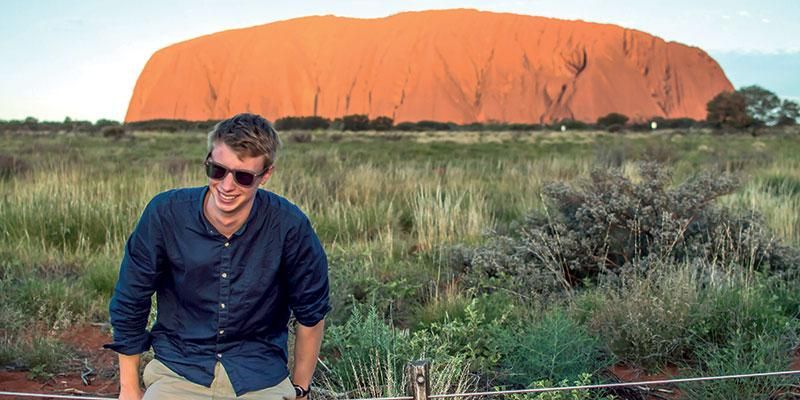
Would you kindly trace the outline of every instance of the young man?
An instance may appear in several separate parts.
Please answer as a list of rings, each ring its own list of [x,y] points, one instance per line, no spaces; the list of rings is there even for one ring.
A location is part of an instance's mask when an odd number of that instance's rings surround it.
[[[294,205],[282,197],[259,189],[271,176],[280,142],[275,131],[264,118],[250,114],[240,114],[218,124],[209,135],[205,168],[209,181],[205,187],[172,190],[159,194],[148,204],[127,243],[118,281],[110,305],[111,322],[114,329],[114,342],[105,346],[119,353],[121,399],[224,399],[231,398],[280,400],[304,397],[308,394],[322,339],[325,314],[329,311],[327,265],[325,253],[306,216]],[[287,363],[287,324],[292,311],[297,321],[293,369],[290,381]],[[138,373],[140,357],[152,345],[156,358],[146,366],[143,376],[146,392],[141,392]],[[153,292],[157,294],[157,320],[149,333],[146,328]]]

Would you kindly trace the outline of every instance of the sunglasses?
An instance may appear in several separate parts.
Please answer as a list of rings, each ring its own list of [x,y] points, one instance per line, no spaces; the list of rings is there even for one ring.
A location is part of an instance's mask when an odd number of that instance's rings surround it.
[[[209,157],[204,163],[206,169],[206,173],[209,178],[216,180],[222,180],[229,172],[233,174],[234,181],[239,185],[243,187],[252,187],[256,182],[258,177],[262,176],[270,170],[271,166],[266,168],[261,173],[257,174],[248,171],[229,169],[226,167],[213,161],[212,162]]]

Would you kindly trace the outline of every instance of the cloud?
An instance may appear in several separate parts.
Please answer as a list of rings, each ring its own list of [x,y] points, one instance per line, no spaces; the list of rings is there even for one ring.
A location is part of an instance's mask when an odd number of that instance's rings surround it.
[[[748,11],[744,10],[743,10],[736,13],[740,16],[749,18],[751,15]]]
[[[732,19],[731,18],[731,16],[726,14],[721,16],[723,17],[722,18],[726,20]]]
[[[761,22],[768,24],[772,21],[771,20],[767,18],[763,18],[762,17]]]

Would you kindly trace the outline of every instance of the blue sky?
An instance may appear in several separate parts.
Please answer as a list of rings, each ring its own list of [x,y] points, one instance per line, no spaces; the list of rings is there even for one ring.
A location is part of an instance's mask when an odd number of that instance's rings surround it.
[[[158,49],[179,41],[222,30],[262,24],[301,16],[330,14],[366,18],[387,16],[401,11],[453,8],[465,8],[611,23],[641,30],[670,40],[701,47],[718,60],[735,86],[760,84],[784,97],[800,99],[800,23],[800,0],[746,1],[734,0],[689,1],[603,0],[422,1],[416,0],[290,1],[220,0],[134,1],[21,1],[3,1],[3,11],[0,17],[0,50],[4,60],[0,65],[0,119],[22,119],[29,115],[45,120],[62,120],[66,116],[76,119],[123,118],[137,77],[150,55]]]

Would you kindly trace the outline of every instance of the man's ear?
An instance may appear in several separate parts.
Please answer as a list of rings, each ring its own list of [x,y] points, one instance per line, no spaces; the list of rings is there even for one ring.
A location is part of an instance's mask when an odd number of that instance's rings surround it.
[[[261,176],[259,186],[264,185],[269,179],[274,171],[275,167],[274,163],[272,166],[270,166],[268,170]]]

